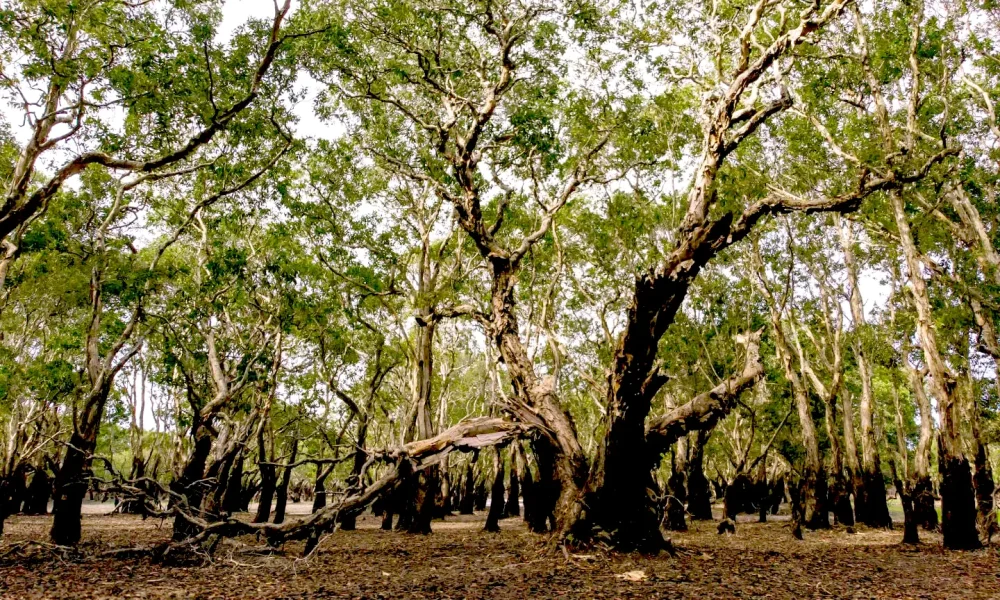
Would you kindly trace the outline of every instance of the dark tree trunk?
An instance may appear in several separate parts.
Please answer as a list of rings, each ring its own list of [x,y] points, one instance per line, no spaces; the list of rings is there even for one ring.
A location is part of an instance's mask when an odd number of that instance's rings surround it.
[[[846,526],[853,526],[855,523],[854,509],[851,505],[847,481],[843,474],[837,474],[833,479],[832,483],[829,490],[829,498],[834,517],[834,523]]]
[[[253,499],[257,494],[260,489],[261,485],[259,480],[251,476],[246,476],[247,481],[242,486],[242,491],[240,501],[240,512],[249,512],[249,506]]]
[[[685,477],[682,471],[677,471],[672,474],[667,483],[667,487],[668,495],[666,505],[666,529],[673,531],[686,531],[687,527],[685,519],[685,512],[684,505],[687,499],[687,493],[685,487]]]
[[[987,459],[986,450],[986,445],[980,442],[976,444],[977,448],[975,459],[974,486],[976,495],[977,521],[980,536],[985,543],[990,543],[992,536],[998,532],[998,526],[997,515],[994,511],[993,496],[995,485],[990,466]]]
[[[918,525],[929,531],[937,531],[939,526],[939,520],[937,511],[935,505],[935,495],[932,483],[930,477],[925,477],[917,479],[912,487],[911,495],[914,508],[914,518]]]
[[[944,452],[939,452],[939,468],[941,472],[941,486],[942,510],[941,526],[945,548],[956,550],[969,550],[981,548],[976,526],[975,499],[971,468],[967,459],[943,456]]]
[[[36,468],[33,473],[27,490],[23,508],[23,512],[28,515],[45,515],[48,511],[48,503],[52,490],[52,480],[43,468]]]
[[[528,464],[521,445],[515,441],[513,448],[523,469],[520,483],[521,489],[521,494],[524,504],[522,518],[531,531],[531,526],[535,512],[535,479],[529,464]]]
[[[438,484],[437,483],[437,470],[434,466],[422,471],[413,477],[415,485],[415,492],[412,497],[412,517],[406,530],[410,534],[431,534],[431,522],[434,516]]]
[[[559,495],[560,483],[555,474],[555,467],[551,449],[545,443],[533,443],[532,446],[537,468],[537,477],[531,484],[531,501],[532,505],[530,516],[526,515],[525,519],[529,530],[535,533],[544,533],[549,531],[549,524],[555,522],[554,510]]]
[[[865,520],[858,520],[869,527],[876,528],[892,529],[892,520],[888,510],[885,483],[881,471],[878,453],[874,460],[875,466],[873,470],[862,474],[865,501],[863,515]]]
[[[812,485],[812,496],[813,506],[812,517],[808,522],[804,523],[807,528],[812,529],[830,529],[828,499],[829,501],[827,478],[824,469],[821,468],[815,475],[812,481],[806,480],[806,485]],[[808,504],[803,514],[809,515]],[[810,499],[808,493],[805,496],[808,502]]]
[[[408,531],[413,521],[415,513],[413,499],[415,494],[416,478],[412,476],[402,477],[400,484],[393,494],[393,500],[392,505],[394,512],[398,514],[398,518],[394,527],[396,531]]]
[[[762,467],[753,486],[754,491],[753,495],[758,515],[758,522],[763,523],[767,523],[767,515],[769,511],[770,499],[770,488],[767,481],[765,472],[762,463]]]
[[[311,511],[314,513],[325,507],[327,503],[325,482],[332,469],[324,470],[320,464],[316,464],[316,476],[314,488],[314,494],[313,503]]]
[[[459,507],[460,514],[466,515],[470,515],[474,513],[474,508],[476,496],[475,491],[475,478],[473,466],[473,462],[469,461],[465,471],[463,491]]]
[[[792,534],[795,539],[803,540],[802,526],[804,509],[804,488],[806,483],[799,481],[794,484],[788,484],[790,497]]]
[[[228,514],[241,512],[242,506],[242,498],[244,494],[243,485],[244,453],[240,450],[230,470],[222,500],[222,510]]]
[[[212,442],[212,437],[206,428],[199,425],[196,428],[194,448],[191,455],[185,465],[180,477],[171,484],[172,491],[179,495],[184,497],[186,506],[181,508],[193,515],[197,515],[201,507],[204,491],[203,481],[205,474],[206,463],[211,450]],[[179,515],[174,518],[173,531],[173,540],[185,540],[196,532],[188,521]]]
[[[254,523],[264,523],[269,521],[277,482],[276,468],[272,465],[260,464],[260,487],[257,511],[253,520]]]
[[[0,535],[2,535],[4,530],[4,526],[6,519],[9,515],[9,483],[6,477],[0,477]]]
[[[81,517],[82,505],[88,486],[87,478],[90,474],[90,461],[87,455],[93,451],[95,444],[82,436],[77,432],[73,432],[61,465],[54,482],[53,522],[50,532],[50,538],[55,545],[73,546],[81,539]]]
[[[475,492],[474,510],[480,512],[486,510],[488,496],[486,484],[484,480],[480,480],[476,483]]]
[[[890,467],[893,477],[893,481],[900,499],[904,515],[904,535],[902,541],[903,544],[915,545],[920,543],[919,539],[918,522],[915,516],[912,492],[899,475],[894,461],[890,459]]]
[[[509,481],[508,494],[505,507],[505,515],[508,517],[520,517],[520,490],[518,473],[513,463],[510,470]],[[512,463],[514,461],[512,452]]]
[[[770,488],[769,500],[768,501],[770,513],[772,515],[777,515],[780,509],[780,505],[785,499],[785,481],[784,477],[779,477]]]
[[[713,520],[711,496],[708,480],[704,473],[704,449],[711,431],[699,431],[691,437],[687,479],[688,511],[692,520]]]
[[[276,491],[275,516],[274,514],[273,524],[280,524],[284,522],[287,507],[288,493],[293,469],[290,465],[289,467],[285,467],[280,484]],[[289,464],[295,463],[297,456],[299,439],[296,436],[291,442]]]
[[[437,497],[435,507],[435,518],[439,518],[443,519],[449,516],[454,516],[451,500],[451,482],[446,460],[437,471],[439,480],[437,488]]]
[[[491,490],[491,497],[489,510],[483,531],[494,532],[500,532],[499,521],[503,518],[505,511],[504,495],[505,491],[504,484],[504,462],[501,450],[498,446],[495,450],[494,462],[495,474]]]
[[[901,480],[897,485],[904,515],[904,535],[901,543],[915,545],[920,543],[918,529],[918,522],[914,510],[913,499],[910,491],[904,488]]]
[[[710,481],[715,495],[716,500],[723,499],[727,488],[726,482],[719,479],[715,479]]]
[[[737,521],[737,516],[742,513],[750,513],[755,512],[755,506],[752,500],[754,493],[754,487],[748,476],[743,473],[738,473],[732,482],[726,488],[724,499],[724,511],[723,518]]]

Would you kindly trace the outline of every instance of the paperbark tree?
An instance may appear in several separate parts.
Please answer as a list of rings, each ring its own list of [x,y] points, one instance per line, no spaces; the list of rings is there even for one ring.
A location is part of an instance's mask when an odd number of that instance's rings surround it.
[[[861,465],[863,490],[856,490],[856,494],[863,497],[856,508],[856,517],[858,521],[870,527],[891,528],[892,522],[887,505],[884,480],[881,470],[881,462],[875,437],[873,413],[875,400],[872,385],[871,367],[864,350],[862,336],[866,323],[858,278],[858,270],[853,251],[854,238],[850,223],[842,218],[840,224],[840,237],[850,289],[850,304],[855,333],[852,348],[856,359],[862,386],[861,400],[859,406],[862,455]]]
[[[780,301],[769,285],[759,250],[755,248],[751,256],[756,272],[758,287],[768,304],[777,357],[782,365],[785,376],[791,386],[795,405],[798,415],[805,455],[802,471],[801,493],[802,521],[809,529],[829,528],[826,482],[826,475],[821,456],[808,391],[793,364],[793,351],[784,330],[783,312],[792,292],[791,288],[790,269],[786,278],[785,288]]]

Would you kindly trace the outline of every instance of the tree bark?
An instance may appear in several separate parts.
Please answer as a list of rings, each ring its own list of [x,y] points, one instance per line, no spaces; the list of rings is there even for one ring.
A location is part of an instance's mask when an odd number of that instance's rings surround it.
[[[828,528],[829,522],[826,504],[826,479],[821,458],[808,392],[792,363],[792,349],[785,334],[778,302],[766,283],[763,263],[758,250],[755,247],[752,257],[756,271],[758,287],[768,302],[771,323],[774,336],[775,350],[787,378],[792,388],[794,402],[799,419],[802,441],[805,451],[805,457],[800,485],[801,493],[800,503],[802,524],[811,529]]]
[[[325,482],[333,469],[333,465],[325,469],[321,464],[317,463],[316,468],[316,475],[314,487],[314,497],[311,512],[314,513],[327,506],[327,496]]]
[[[687,501],[687,487],[688,451],[687,436],[682,436],[676,442],[672,467],[672,472],[667,482],[666,517],[666,529],[673,531],[687,531],[687,526],[685,516],[685,505]]]
[[[411,387],[412,399],[416,407],[416,424],[415,431],[418,439],[428,439],[434,435],[434,426],[432,418],[432,410],[433,346],[436,324],[430,313],[424,309],[423,317],[417,320],[415,348]],[[413,491],[412,503],[407,509],[411,515],[406,528],[408,533],[427,534],[431,533],[431,522],[434,516],[439,479],[437,466],[415,475],[416,479],[412,487]]]
[[[688,435],[689,443],[689,455],[687,485],[688,497],[688,512],[693,520],[713,520],[711,497],[709,482],[704,473],[704,450],[711,432],[710,430],[700,430]]]
[[[474,514],[475,495],[475,483],[474,464],[476,456],[474,456],[467,464],[464,477],[464,489],[460,504],[459,513],[465,515],[470,515]]]
[[[284,521],[287,507],[288,494],[293,468],[289,466],[284,468],[281,481],[276,491],[276,496],[275,511],[273,523],[280,524]],[[295,463],[297,457],[299,441],[298,437],[293,437],[290,444],[290,448],[289,465]]]
[[[70,444],[67,448],[54,482],[53,521],[50,537],[54,544],[65,546],[73,546],[81,539],[81,517],[82,505],[88,486],[87,479],[90,473],[90,461],[87,455],[92,452],[96,444],[75,432],[70,439]]]
[[[260,474],[260,487],[257,510],[253,522],[258,523],[264,523],[269,522],[277,481],[276,467],[272,464],[268,464],[268,457],[265,442],[265,422],[262,422],[258,428],[258,466]]]
[[[39,466],[35,468],[28,486],[23,512],[28,515],[44,515],[48,513],[48,503],[52,490],[52,481],[45,469]]]
[[[853,251],[853,235],[849,222],[840,218],[840,237],[851,290],[850,297],[850,305],[856,334],[853,346],[862,385],[862,394],[859,408],[861,432],[862,459],[861,464],[865,500],[862,504],[862,510],[856,516],[861,523],[874,528],[892,528],[892,522],[888,509],[880,457],[875,436],[873,415],[874,397],[872,386],[871,369],[859,334],[866,323],[858,279],[858,270]]]
[[[242,449],[240,449],[227,478],[227,483],[223,497],[222,504],[223,511],[230,514],[241,512],[242,506],[243,489],[244,453]]]
[[[91,474],[91,457],[96,448],[99,429],[112,381],[103,370],[97,377],[91,375],[91,380],[99,382],[93,392],[88,395],[84,403],[84,410],[80,413],[78,425],[73,433],[54,481],[53,521],[49,536],[56,545],[73,546],[80,540],[82,503],[88,487],[88,478]],[[87,339],[96,344],[96,335],[89,335]],[[98,301],[95,314],[100,314],[100,305]],[[97,356],[96,350],[92,349],[88,355]]]
[[[491,497],[489,510],[484,527],[484,531],[491,532],[500,532],[499,522],[504,516],[505,512],[504,491],[504,481],[505,477],[504,468],[504,462],[500,447],[495,447],[494,467],[495,473],[493,483],[491,489]]]
[[[917,447],[914,457],[914,469],[911,490],[915,519],[920,526],[929,531],[937,531],[939,522],[938,515],[935,505],[935,497],[930,474],[930,446],[933,435],[933,420],[931,403],[925,391],[923,375],[910,363],[908,345],[903,346],[904,363],[910,382],[910,387],[917,401],[917,407],[920,418],[920,428]]]
[[[942,426],[938,436],[939,471],[941,475],[942,529],[945,547],[951,549],[975,549],[981,547],[976,527],[975,499],[970,464],[963,451],[959,431],[954,379],[948,371],[938,348],[929,294],[921,272],[921,265],[907,216],[901,191],[893,189],[889,195],[895,220],[909,273],[910,290],[917,312],[917,329],[926,365],[931,376],[931,385],[938,402],[939,420]]]
[[[511,465],[509,479],[508,494],[505,507],[505,515],[508,517],[519,517],[521,512],[520,509],[520,475],[522,471],[521,467],[517,463],[517,453],[511,450]]]

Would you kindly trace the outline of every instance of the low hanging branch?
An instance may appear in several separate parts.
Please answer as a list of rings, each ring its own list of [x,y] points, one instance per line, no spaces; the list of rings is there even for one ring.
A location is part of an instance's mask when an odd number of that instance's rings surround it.
[[[153,553],[165,554],[174,549],[189,547],[207,540],[210,536],[233,537],[249,534],[263,534],[271,545],[276,545],[291,540],[308,540],[307,553],[314,547],[320,535],[332,531],[342,516],[359,513],[402,478],[412,473],[439,463],[453,451],[467,452],[506,443],[529,434],[533,428],[527,425],[489,417],[479,417],[464,421],[429,439],[414,441],[396,449],[371,453],[366,469],[376,462],[390,463],[392,467],[370,486],[350,490],[341,501],[319,510],[301,519],[287,521],[281,524],[265,523],[251,523],[229,517],[216,521],[209,521],[197,515],[188,505],[184,496],[170,491],[161,484],[148,478],[127,481],[117,476],[111,486],[112,490],[146,502],[150,496],[138,483],[151,484],[175,500],[168,511],[148,511],[155,516],[177,516],[189,523],[194,533],[188,538],[152,549]]]
[[[739,335],[736,340],[747,345],[747,353],[744,367],[741,373],[732,376],[711,389],[696,396],[685,404],[675,408],[663,416],[650,421],[646,430],[647,447],[657,457],[665,453],[676,440],[691,431],[712,429],[718,421],[726,416],[733,407],[738,396],[762,377],[764,370],[760,357],[759,350],[761,331]]]

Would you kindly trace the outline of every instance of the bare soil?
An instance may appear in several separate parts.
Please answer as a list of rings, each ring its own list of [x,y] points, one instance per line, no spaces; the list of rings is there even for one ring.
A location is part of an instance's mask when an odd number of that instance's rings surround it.
[[[938,535],[922,532],[924,544],[915,548],[900,546],[901,531],[859,530],[851,535],[843,528],[807,533],[804,541],[793,540],[786,520],[757,524],[752,516],[741,517],[735,535],[716,535],[716,523],[694,522],[688,532],[671,534],[678,555],[647,556],[611,553],[597,547],[577,554],[545,553],[544,538],[528,533],[519,519],[502,520],[500,534],[481,533],[485,514],[435,521],[433,535],[415,536],[378,530],[378,519],[366,515],[359,523],[359,530],[328,535],[310,558],[301,559],[301,544],[289,544],[275,553],[251,537],[220,543],[212,557],[190,556],[154,561],[147,557],[120,558],[100,555],[112,549],[149,545],[168,540],[171,524],[132,516],[89,514],[84,517],[84,539],[74,555],[28,541],[45,539],[51,518],[12,516],[0,544],[0,599],[89,598],[213,599],[218,598],[669,598],[1000,598],[1000,547],[974,552],[943,552]]]

